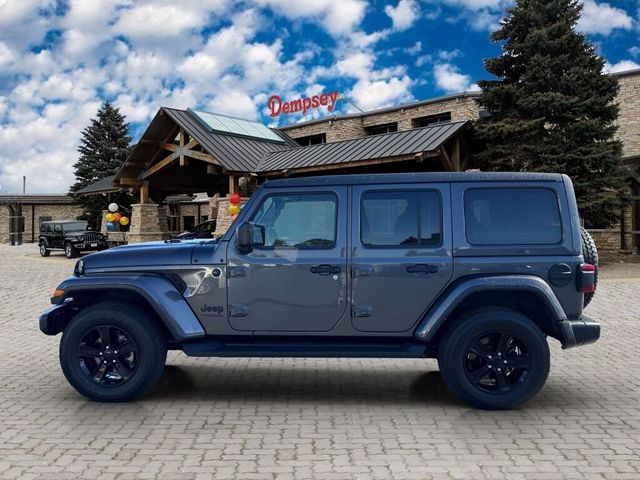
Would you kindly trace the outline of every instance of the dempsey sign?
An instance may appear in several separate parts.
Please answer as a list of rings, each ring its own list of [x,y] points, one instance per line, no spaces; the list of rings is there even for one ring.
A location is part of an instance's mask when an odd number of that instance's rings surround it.
[[[327,94],[324,93],[310,97],[297,99],[289,101],[283,101],[279,95],[272,95],[267,102],[271,117],[276,117],[282,114],[287,114],[301,112],[305,115],[308,110],[320,108],[322,106],[327,106],[328,111],[332,112],[335,108],[337,100],[339,97],[339,92],[331,92]]]

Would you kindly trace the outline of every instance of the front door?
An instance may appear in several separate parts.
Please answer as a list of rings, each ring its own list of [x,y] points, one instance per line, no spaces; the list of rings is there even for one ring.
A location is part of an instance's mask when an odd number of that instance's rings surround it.
[[[433,184],[427,187],[420,185],[406,185],[390,187],[364,186],[354,186],[351,236],[353,256],[352,261],[352,286],[353,290],[352,325],[356,330],[369,332],[410,332],[426,309],[449,282],[453,274],[451,222],[450,217],[450,188],[448,184]]]
[[[329,331],[345,313],[347,302],[347,260],[346,256],[347,224],[347,187],[332,188],[306,188],[302,192],[266,193],[257,203],[247,219],[254,224],[255,245],[249,253],[240,252],[236,244],[236,234],[232,237],[228,247],[228,315],[232,328],[244,331],[248,330],[264,333],[288,331]]]

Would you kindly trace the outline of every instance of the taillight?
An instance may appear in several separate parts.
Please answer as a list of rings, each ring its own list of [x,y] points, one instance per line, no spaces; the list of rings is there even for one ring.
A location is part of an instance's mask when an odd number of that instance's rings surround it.
[[[579,268],[578,284],[577,286],[579,291],[585,293],[590,292],[594,292],[596,288],[595,280],[596,266],[591,264],[581,264]]]

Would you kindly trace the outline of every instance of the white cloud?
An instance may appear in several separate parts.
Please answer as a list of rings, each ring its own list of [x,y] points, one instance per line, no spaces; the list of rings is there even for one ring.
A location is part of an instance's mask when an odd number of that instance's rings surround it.
[[[349,92],[347,92],[347,97],[363,110],[369,110],[411,101],[414,97],[410,94],[411,80],[407,75],[400,77],[393,77],[387,80],[372,80],[362,79],[357,81]]]
[[[606,62],[604,69],[606,73],[617,73],[626,71],[631,70],[640,69],[640,64],[630,60],[625,60],[612,64]]]
[[[15,57],[14,53],[8,45],[4,42],[0,42],[0,67],[4,67],[14,61]]]
[[[275,12],[290,19],[297,20],[303,19],[308,20],[319,20],[325,29],[334,36],[349,35],[359,25],[364,16],[366,8],[366,2],[362,0],[314,0],[310,1],[292,0],[254,0],[257,5],[269,7]]]
[[[458,68],[451,64],[447,63],[440,63],[435,65],[433,70],[436,86],[440,89],[448,93],[459,92],[473,90],[478,90],[478,86],[471,81],[471,76],[463,74],[458,71]]]
[[[397,6],[387,5],[384,10],[387,15],[392,19],[392,25],[394,30],[405,30],[411,27],[418,18],[420,14],[420,10],[419,6],[415,0],[399,0]]]
[[[593,0],[585,0],[582,15],[577,26],[580,31],[590,34],[610,35],[613,30],[620,29],[628,30],[632,28],[633,22],[632,17],[628,15],[626,11],[620,8],[614,7],[607,3],[598,3]]]

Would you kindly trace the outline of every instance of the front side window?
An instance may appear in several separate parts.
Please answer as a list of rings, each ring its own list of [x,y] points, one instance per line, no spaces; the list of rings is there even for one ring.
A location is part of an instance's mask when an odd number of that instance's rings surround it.
[[[54,226],[54,232],[57,233],[62,233],[62,229],[61,225],[57,224],[55,225]]]
[[[550,245],[559,243],[562,238],[562,229],[558,201],[554,191],[546,188],[478,188],[466,190],[464,199],[465,207],[465,230],[468,243],[474,245]]]
[[[361,204],[361,241],[363,245],[370,247],[437,246],[441,244],[442,207],[439,193],[434,191],[380,191],[363,193]]]
[[[256,234],[255,243],[257,247],[274,248],[331,248],[335,245],[336,239],[337,209],[337,199],[334,194],[326,193],[313,194],[273,195],[265,199],[253,218],[254,230]]]

